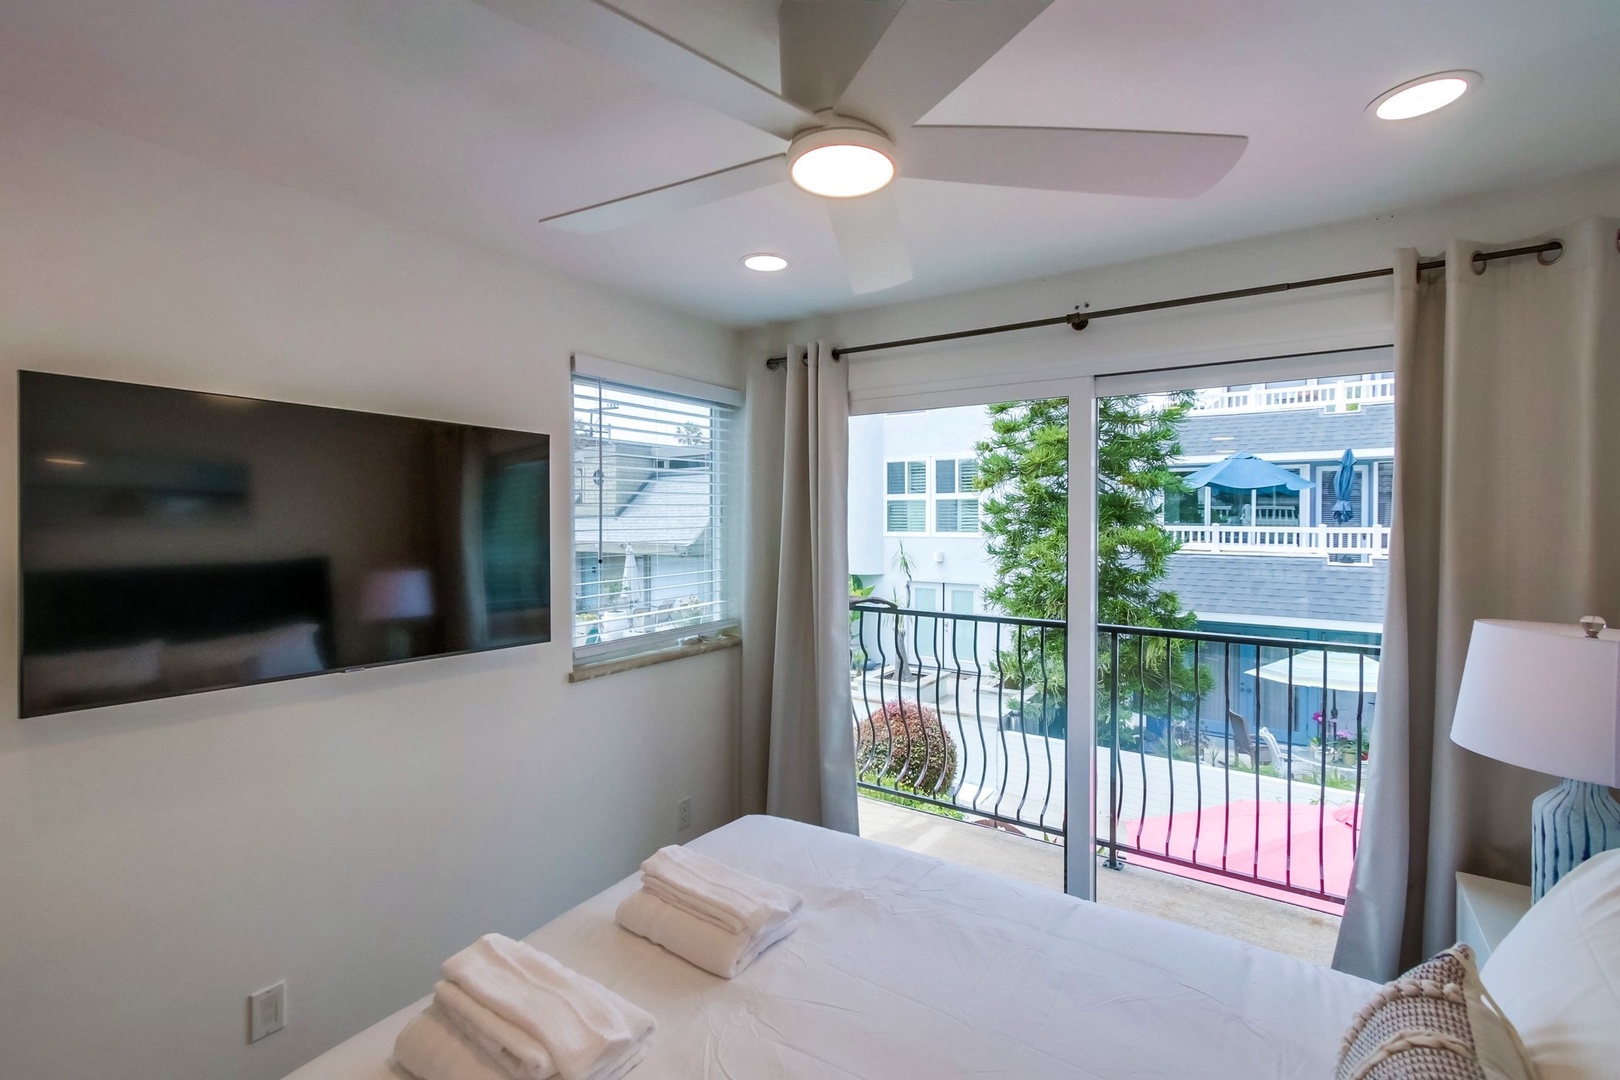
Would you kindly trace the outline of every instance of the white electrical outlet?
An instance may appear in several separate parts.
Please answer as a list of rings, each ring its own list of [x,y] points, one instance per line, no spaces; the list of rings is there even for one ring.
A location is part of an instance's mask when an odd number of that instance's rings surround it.
[[[284,980],[251,995],[249,999],[250,1022],[249,1043],[255,1042],[284,1028],[286,1015],[286,984]]]
[[[691,826],[692,821],[691,810],[691,798],[687,797],[677,801],[677,831],[687,831]]]

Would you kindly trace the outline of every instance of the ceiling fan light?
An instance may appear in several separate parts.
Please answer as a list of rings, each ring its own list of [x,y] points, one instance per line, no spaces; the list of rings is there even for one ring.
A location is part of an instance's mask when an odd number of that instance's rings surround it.
[[[1478,72],[1457,70],[1436,73],[1408,81],[1381,94],[1368,107],[1379,118],[1385,120],[1401,120],[1428,114],[1454,102],[1482,78]]]
[[[790,177],[797,186],[813,194],[833,198],[849,198],[870,194],[888,185],[896,174],[892,142],[876,132],[854,127],[821,128],[795,138],[789,152]]]

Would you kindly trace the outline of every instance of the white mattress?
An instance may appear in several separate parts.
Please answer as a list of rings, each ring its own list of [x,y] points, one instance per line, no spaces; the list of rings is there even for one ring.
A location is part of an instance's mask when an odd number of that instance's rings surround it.
[[[1253,1080],[1330,1077],[1341,1034],[1376,986],[1357,978],[1184,926],[1105,907],[879,844],[779,819],[750,816],[693,841],[692,847],[800,891],[806,897],[801,928],[734,981],[711,976],[614,925],[615,906],[639,881],[635,874],[530,934],[528,941],[650,1010],[659,1024],[649,1055],[631,1080],[749,1080],[777,1077],[947,1080],[956,1077]],[[409,1075],[389,1063],[399,1029],[427,1003],[425,997],[291,1074],[288,1080],[396,1080]]]

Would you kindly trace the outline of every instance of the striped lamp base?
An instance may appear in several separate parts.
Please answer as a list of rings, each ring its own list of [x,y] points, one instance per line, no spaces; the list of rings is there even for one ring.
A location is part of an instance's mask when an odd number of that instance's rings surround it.
[[[1558,786],[1539,795],[1532,804],[1532,902],[1539,899],[1563,876],[1586,859],[1606,850],[1620,847],[1620,808],[1605,786],[1565,778]]]

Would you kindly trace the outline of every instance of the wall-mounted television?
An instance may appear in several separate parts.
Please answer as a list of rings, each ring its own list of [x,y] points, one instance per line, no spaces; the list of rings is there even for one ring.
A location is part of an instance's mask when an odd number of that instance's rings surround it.
[[[541,434],[26,371],[19,373],[20,491],[20,715],[26,717],[452,654],[544,642],[550,639],[549,438]]]

